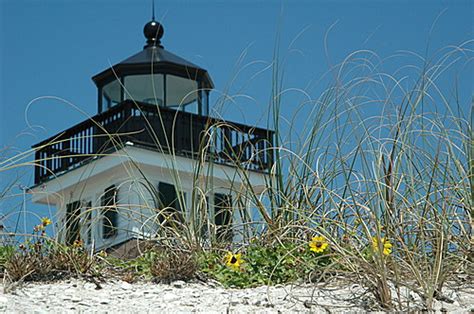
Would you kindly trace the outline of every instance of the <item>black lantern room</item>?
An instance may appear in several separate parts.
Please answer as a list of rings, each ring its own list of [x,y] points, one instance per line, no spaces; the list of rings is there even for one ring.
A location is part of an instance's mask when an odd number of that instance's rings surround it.
[[[152,104],[181,111],[189,112],[201,115],[209,115],[209,92],[213,87],[213,83],[207,71],[192,63],[165,50],[161,43],[161,39],[164,33],[163,26],[153,19],[145,25],[144,32],[147,42],[142,51],[98,74],[92,78],[98,88],[98,114],[126,100]]]

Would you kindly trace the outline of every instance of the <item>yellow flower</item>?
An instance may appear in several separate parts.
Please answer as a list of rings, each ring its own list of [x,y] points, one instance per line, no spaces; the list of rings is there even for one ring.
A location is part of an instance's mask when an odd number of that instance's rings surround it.
[[[79,239],[80,240],[75,240],[72,245],[72,247],[77,248],[82,248],[83,246],[83,241]]]
[[[235,270],[238,270],[243,262],[241,258],[241,254],[233,254],[232,252],[228,252],[225,257],[226,265],[227,266]]]
[[[51,224],[52,222],[49,218],[45,217],[44,216],[41,220],[42,227],[43,226],[45,227]]]
[[[98,256],[102,257],[103,258],[107,257],[108,255],[106,251],[105,250],[101,250],[98,254]]]
[[[34,232],[37,233],[45,229],[44,228],[44,227],[41,223],[40,225],[36,225],[33,229]]]
[[[381,243],[383,248],[383,254],[387,256],[391,254],[393,245],[391,244],[389,240],[382,237],[381,239]],[[373,237],[372,240],[373,251],[378,252],[379,250],[379,243],[377,237]]]
[[[329,244],[326,239],[322,236],[314,236],[309,243],[310,250],[317,253],[321,253],[325,251],[328,248]]]

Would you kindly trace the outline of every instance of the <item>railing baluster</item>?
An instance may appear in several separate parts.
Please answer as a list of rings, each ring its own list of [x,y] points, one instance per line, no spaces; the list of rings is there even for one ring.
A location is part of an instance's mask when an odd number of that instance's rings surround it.
[[[45,170],[47,174],[49,173],[49,169],[51,169],[51,158],[50,160],[51,152],[50,145],[46,147],[45,150],[46,155],[45,166],[46,169]]]
[[[63,170],[65,170],[69,168],[70,164],[70,158],[69,156],[71,155],[70,148],[70,139],[69,137],[63,141],[63,147],[62,152],[63,150],[63,161],[62,159]],[[66,157],[64,157],[64,156],[68,156]]]
[[[87,152],[89,155],[92,154],[91,148],[92,134],[92,128],[90,127],[88,128],[87,129]]]
[[[34,183],[37,184],[39,183],[41,175],[41,169],[40,165],[43,163],[40,161],[41,157],[41,151],[39,150],[38,149],[35,153],[35,172]]]
[[[80,132],[80,140],[81,154],[84,155],[86,153],[85,148],[85,130],[84,130]],[[85,157],[86,156],[81,156],[81,159],[84,159]]]

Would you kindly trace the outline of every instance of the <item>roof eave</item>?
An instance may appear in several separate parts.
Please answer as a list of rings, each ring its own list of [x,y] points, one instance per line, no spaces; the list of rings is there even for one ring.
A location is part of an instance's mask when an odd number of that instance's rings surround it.
[[[161,73],[174,75],[198,81],[203,81],[208,84],[207,88],[214,88],[213,82],[208,72],[203,69],[167,62],[156,62],[152,63],[125,64],[119,63],[107,69],[92,77],[93,80],[97,87],[103,86],[108,83],[124,75],[145,74],[157,74]]]

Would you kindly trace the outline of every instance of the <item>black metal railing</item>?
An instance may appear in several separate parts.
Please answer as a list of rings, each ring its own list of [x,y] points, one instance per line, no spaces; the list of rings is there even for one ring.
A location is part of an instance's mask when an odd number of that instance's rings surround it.
[[[168,153],[172,153],[192,158],[204,158],[220,164],[238,165],[250,170],[265,172],[269,170],[274,161],[273,144],[274,131],[173,110],[148,104],[125,101],[118,105],[33,146],[36,151],[35,156],[35,184],[41,183],[58,174],[77,167],[93,157],[102,155],[123,147],[124,143],[131,142],[135,145],[144,146]]]

